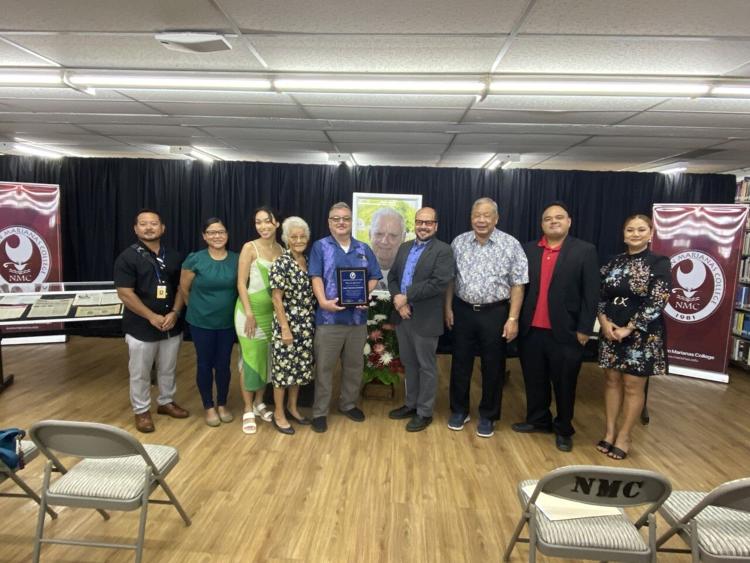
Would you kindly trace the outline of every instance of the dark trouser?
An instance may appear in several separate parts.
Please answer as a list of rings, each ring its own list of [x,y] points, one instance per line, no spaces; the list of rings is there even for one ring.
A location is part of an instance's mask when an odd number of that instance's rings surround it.
[[[234,328],[220,329],[205,329],[191,325],[190,330],[196,350],[197,360],[197,370],[196,383],[199,390],[204,408],[208,409],[214,407],[213,394],[213,385],[215,380],[217,395],[217,406],[226,406],[231,374],[230,366],[232,349],[236,339],[236,334]]]
[[[450,408],[453,413],[469,414],[470,405],[470,386],[476,347],[480,351],[482,382],[482,396],[479,406],[479,417],[495,421],[500,419],[503,381],[505,373],[506,343],[502,336],[503,327],[508,317],[509,305],[507,301],[495,306],[477,311],[473,310],[472,306],[454,297],[453,304],[454,321],[453,332],[453,350],[450,387]]]
[[[561,344],[554,339],[551,330],[532,328],[520,341],[520,357],[524,378],[527,402],[527,415],[526,422],[538,427],[553,429],[558,435],[571,436],[575,431],[572,425],[577,379],[583,357],[584,347],[579,344]],[[550,410],[552,389],[554,389],[557,411],[557,415],[553,420]]]
[[[417,333],[412,320],[406,319],[400,322],[396,328],[400,357],[405,369],[405,406],[416,410],[419,415],[425,417],[432,417],[437,388],[437,381],[438,377],[436,352],[438,341],[438,336],[422,336]]]

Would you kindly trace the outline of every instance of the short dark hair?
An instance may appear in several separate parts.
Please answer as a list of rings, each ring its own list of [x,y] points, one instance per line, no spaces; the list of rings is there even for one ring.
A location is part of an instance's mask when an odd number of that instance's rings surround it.
[[[422,207],[415,212],[418,213],[423,210],[426,209],[431,209],[434,213],[434,220],[439,223],[439,217],[437,209],[428,205]]]
[[[642,220],[648,225],[649,229],[653,230],[653,224],[652,220],[648,215],[642,214],[633,214],[626,218],[623,224],[623,232],[628,224],[632,221],[638,219]]]
[[[566,212],[569,217],[573,217],[572,216],[569,209],[565,202],[558,200],[549,203],[545,205],[542,211],[541,215],[543,220],[544,214],[550,207],[557,206],[561,208]]]
[[[138,220],[138,219],[141,214],[148,213],[156,215],[159,219],[160,223],[163,223],[160,213],[152,209],[148,208],[142,208],[135,215],[133,224],[137,226]]]
[[[204,221],[203,226],[202,232],[206,232],[210,226],[210,225],[218,223],[222,225],[225,229],[226,231],[226,225],[222,219],[214,216],[215,217],[210,217]]]

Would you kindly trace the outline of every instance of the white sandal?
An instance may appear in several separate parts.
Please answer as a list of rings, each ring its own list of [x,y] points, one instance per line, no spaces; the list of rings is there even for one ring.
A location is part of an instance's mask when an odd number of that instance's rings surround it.
[[[248,411],[243,414],[242,421],[242,429],[243,433],[248,434],[256,434],[257,428],[254,411]]]
[[[254,414],[258,416],[265,422],[271,422],[273,417],[273,413],[266,407],[265,403],[253,404],[253,410]]]

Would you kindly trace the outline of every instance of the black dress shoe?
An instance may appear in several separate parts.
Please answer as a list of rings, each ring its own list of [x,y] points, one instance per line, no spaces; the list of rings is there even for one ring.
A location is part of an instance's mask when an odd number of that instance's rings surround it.
[[[431,423],[433,419],[432,417],[424,417],[416,413],[407,424],[405,429],[409,432],[416,432],[421,431],[427,428]]]
[[[556,445],[557,449],[564,452],[568,452],[572,451],[573,445],[573,441],[571,436],[564,436],[557,434],[556,437]]]
[[[327,420],[325,416],[318,417],[314,417],[312,420],[311,425],[312,430],[318,433],[323,433],[327,431]]]
[[[291,425],[285,428],[280,426],[277,422],[275,417],[273,418],[272,419],[272,423],[275,429],[279,431],[281,433],[287,435],[293,435],[295,432],[295,430]]]
[[[391,419],[397,420],[409,418],[416,414],[416,409],[408,407],[405,405],[390,411],[388,416]]]
[[[543,426],[537,426],[533,424],[525,422],[521,422],[517,423],[513,423],[511,427],[513,431],[521,433],[550,433],[552,432],[551,428]]]
[[[365,419],[365,415],[362,410],[356,407],[352,407],[352,408],[346,411],[339,409],[339,411],[346,416],[351,420],[357,422],[363,422]]]

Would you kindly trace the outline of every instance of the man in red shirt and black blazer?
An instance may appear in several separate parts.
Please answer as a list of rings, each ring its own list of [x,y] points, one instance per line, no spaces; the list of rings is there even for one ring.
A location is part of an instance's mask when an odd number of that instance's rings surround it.
[[[593,329],[599,295],[600,280],[596,247],[589,243],[568,235],[572,218],[563,202],[555,202],[546,206],[542,213],[541,227],[544,234],[540,240],[528,243],[523,247],[528,259],[529,277],[519,321],[519,347],[527,400],[527,420],[511,425],[515,432],[555,432],[557,449],[567,452],[572,450],[573,420],[576,385],[585,346]],[[555,395],[557,411],[554,420],[550,411],[552,388]]]

